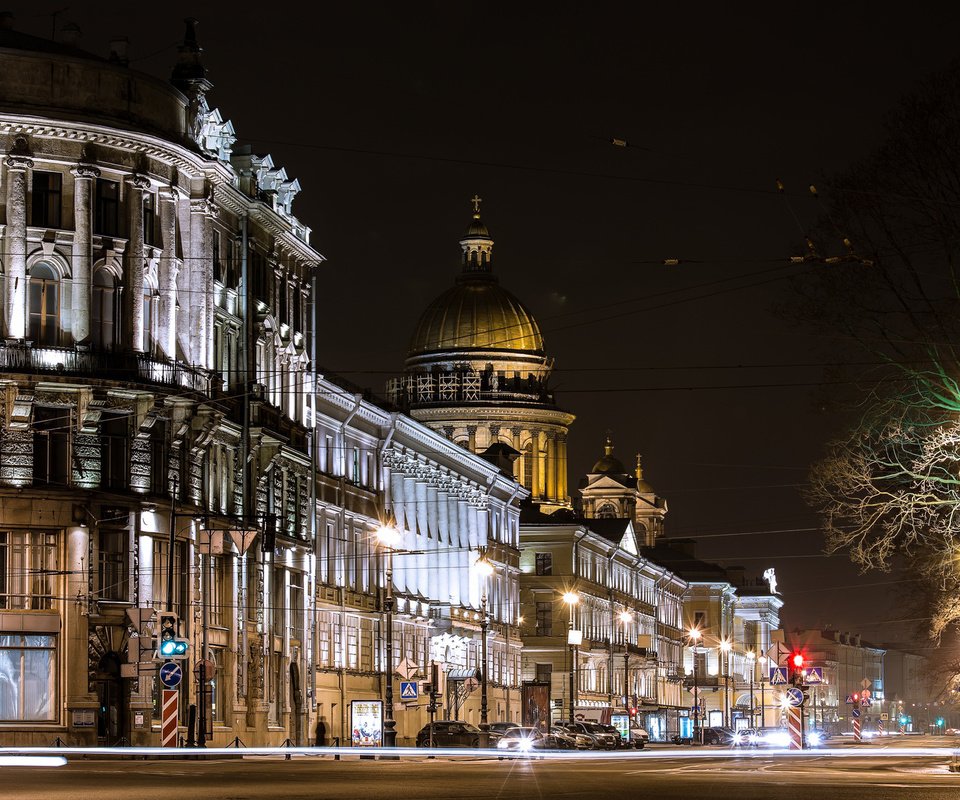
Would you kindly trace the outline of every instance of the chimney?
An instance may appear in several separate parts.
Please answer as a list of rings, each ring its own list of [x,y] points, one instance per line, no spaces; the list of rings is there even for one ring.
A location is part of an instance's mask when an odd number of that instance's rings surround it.
[[[77,46],[81,38],[81,29],[75,22],[68,22],[60,30],[60,41],[65,44],[72,46]]]
[[[129,62],[128,53],[128,48],[129,42],[128,37],[117,37],[110,40],[110,47],[109,60],[121,64],[119,65],[127,66]]]
[[[6,11],[0,11],[0,30],[12,30],[14,26],[14,16],[13,12],[4,10]]]

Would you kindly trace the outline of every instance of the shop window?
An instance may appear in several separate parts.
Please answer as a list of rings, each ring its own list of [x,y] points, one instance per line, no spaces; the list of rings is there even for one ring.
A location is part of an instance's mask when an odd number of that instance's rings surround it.
[[[53,635],[34,635],[27,633],[0,634],[0,722],[56,722],[58,705],[57,698],[56,649],[57,637]]]

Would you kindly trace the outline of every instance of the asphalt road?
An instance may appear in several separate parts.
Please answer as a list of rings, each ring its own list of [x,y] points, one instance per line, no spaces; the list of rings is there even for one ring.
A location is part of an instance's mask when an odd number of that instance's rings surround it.
[[[338,762],[331,757],[250,757],[228,760],[186,761],[73,761],[59,768],[0,767],[0,798],[51,800],[138,800],[142,798],[202,798],[206,800],[264,800],[268,798],[322,798],[326,800],[392,800],[396,798],[430,798],[436,800],[513,799],[676,798],[708,798],[719,800],[819,799],[910,800],[956,800],[960,786],[960,773],[949,772],[949,757],[897,754],[882,759],[861,757],[854,750],[841,757],[816,755],[799,759],[773,755],[727,757],[720,753],[704,756],[667,751],[614,759],[500,760],[493,758],[415,758],[386,761],[346,757]]]

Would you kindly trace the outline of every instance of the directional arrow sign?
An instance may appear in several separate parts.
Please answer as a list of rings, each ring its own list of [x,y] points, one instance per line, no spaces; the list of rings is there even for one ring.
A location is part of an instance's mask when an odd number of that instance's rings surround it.
[[[159,677],[164,686],[170,689],[175,689],[182,682],[182,668],[175,662],[169,661],[160,666],[159,673]]]
[[[784,685],[788,684],[787,667],[775,667],[770,669],[770,683],[773,685]]]
[[[419,689],[417,681],[401,681],[400,686],[400,694],[401,700],[408,701],[413,701],[418,699],[419,695]]]
[[[854,718],[858,718],[862,715],[860,709],[856,707],[852,709],[852,715]]]
[[[788,703],[792,706],[797,707],[802,706],[805,698],[802,690],[796,687],[791,687],[785,691],[785,695]]]

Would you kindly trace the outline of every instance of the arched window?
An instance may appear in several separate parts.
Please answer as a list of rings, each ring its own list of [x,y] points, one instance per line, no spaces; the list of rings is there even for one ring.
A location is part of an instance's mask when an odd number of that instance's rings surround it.
[[[46,346],[57,346],[60,342],[60,298],[59,293],[60,285],[59,276],[52,266],[44,262],[39,262],[33,266],[30,272],[29,289],[29,336],[35,344]]]
[[[105,269],[99,269],[94,274],[91,316],[91,334],[93,348],[100,350],[112,350],[115,344],[116,294],[116,280],[112,273]]]
[[[604,503],[599,506],[596,512],[596,518],[616,518],[618,515],[616,506],[611,503]]]

